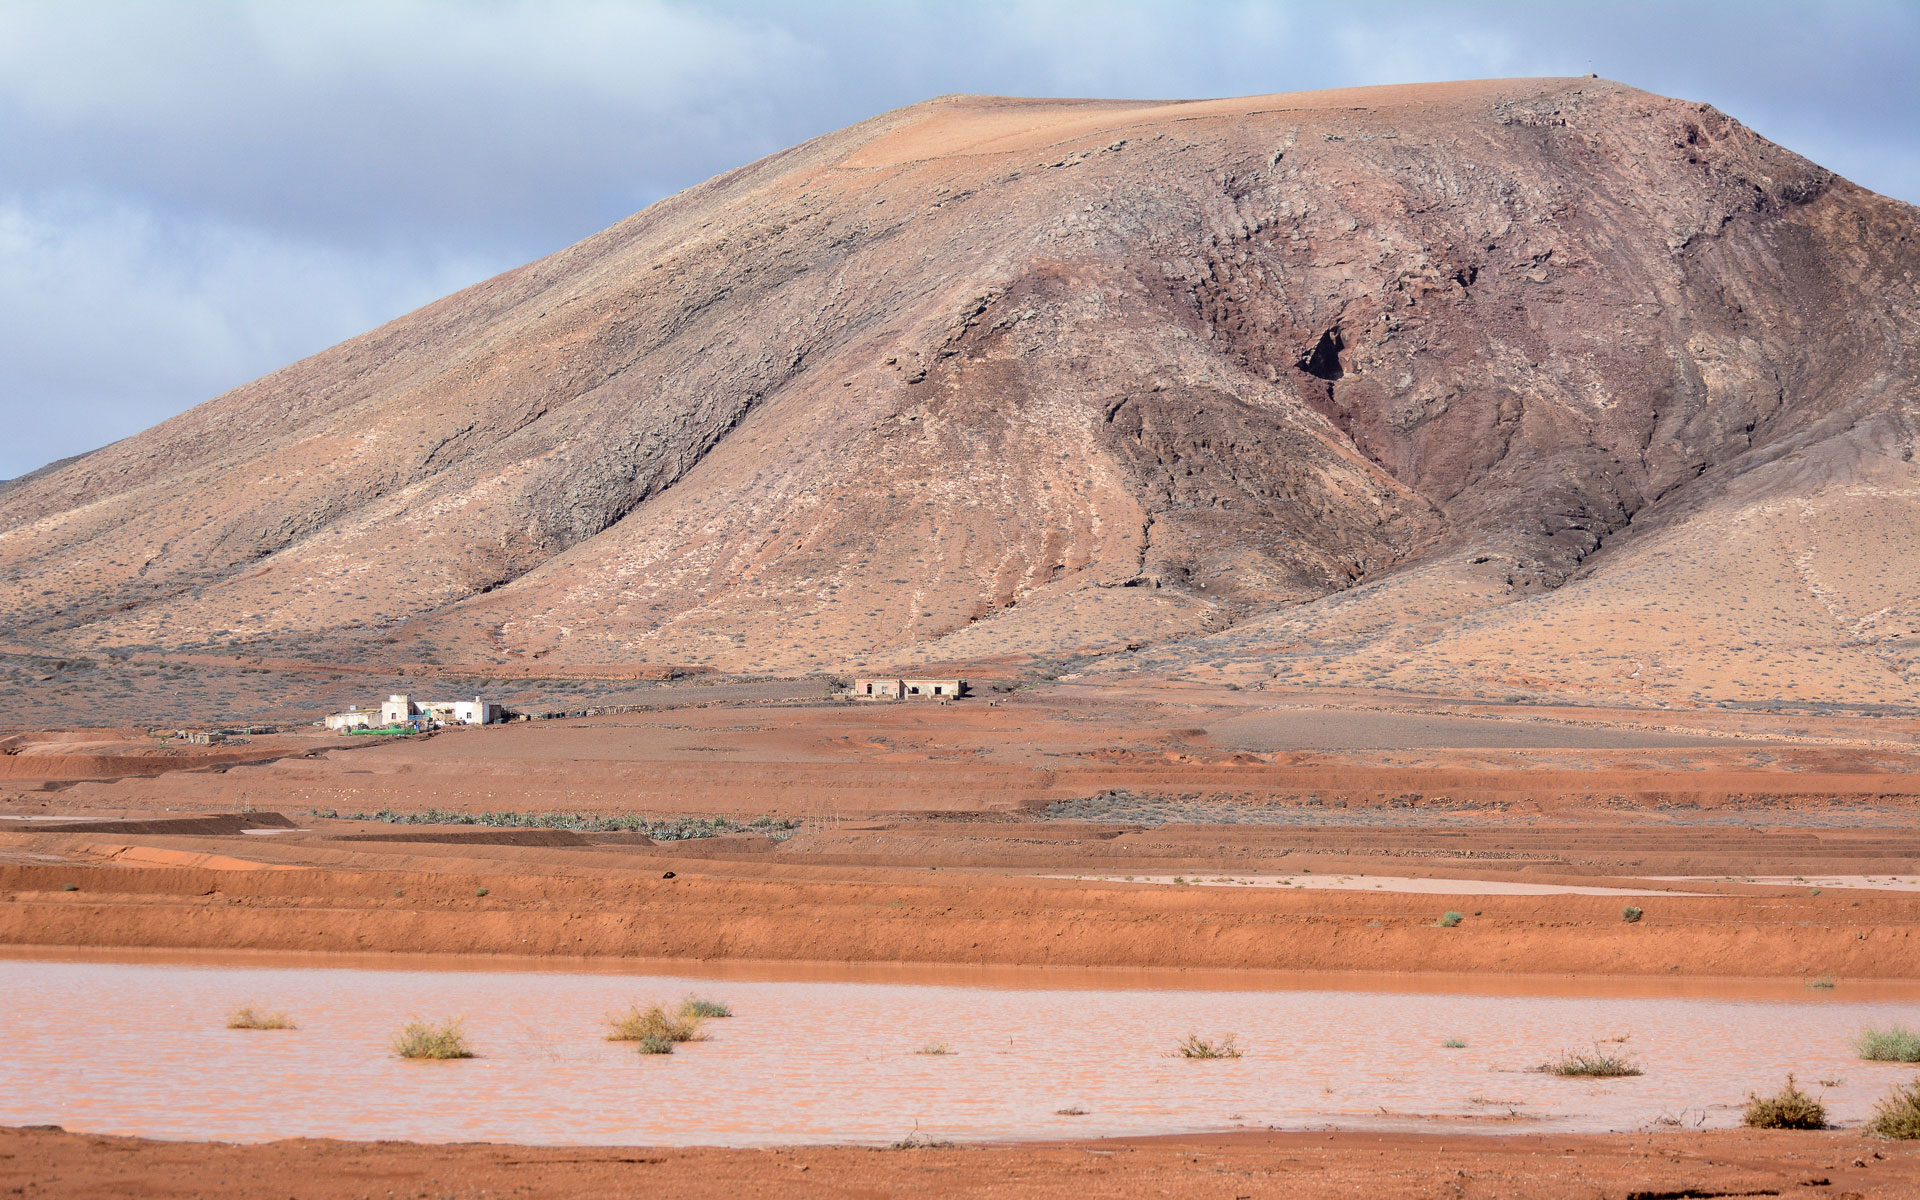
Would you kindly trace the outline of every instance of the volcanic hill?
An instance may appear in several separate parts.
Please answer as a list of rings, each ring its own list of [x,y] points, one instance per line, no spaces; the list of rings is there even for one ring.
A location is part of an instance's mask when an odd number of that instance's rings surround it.
[[[0,486],[0,638],[45,650],[159,649],[441,664],[646,664],[787,673],[878,664],[1103,654],[1095,666],[1260,684],[1271,679],[1491,693],[1911,703],[1920,674],[1920,470],[1915,463],[1920,213],[1844,181],[1708,108],[1588,77],[1401,86],[1182,103],[943,97],[874,118],[708,181],[553,256],[482,283],[96,452]]]

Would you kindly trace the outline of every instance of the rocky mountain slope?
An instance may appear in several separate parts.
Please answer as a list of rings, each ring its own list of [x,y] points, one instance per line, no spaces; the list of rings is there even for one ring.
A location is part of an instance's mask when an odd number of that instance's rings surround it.
[[[0,489],[0,637],[44,649],[187,648],[440,664],[645,663],[759,672],[1113,651],[1098,669],[1140,668],[1208,678],[1644,696],[1911,701],[1920,669],[1920,470],[1914,465],[1920,216],[1773,145],[1716,110],[1589,78],[1392,87],[1181,103],[942,98],[884,115],[708,181],[558,254],[469,289],[116,444]]]

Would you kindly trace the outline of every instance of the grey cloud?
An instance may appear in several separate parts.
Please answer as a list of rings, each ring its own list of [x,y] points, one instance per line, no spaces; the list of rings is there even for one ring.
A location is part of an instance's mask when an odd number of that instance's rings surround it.
[[[943,92],[1174,97],[1244,94],[1398,81],[1595,72],[1656,91],[1709,101],[1791,148],[1887,195],[1920,200],[1920,8],[1897,0],[1818,4],[1258,3],[722,3],[385,0],[109,4],[0,0],[0,414],[25,434],[0,445],[0,477],[106,442],[461,285],[569,243],[699,179],[855,120]]]

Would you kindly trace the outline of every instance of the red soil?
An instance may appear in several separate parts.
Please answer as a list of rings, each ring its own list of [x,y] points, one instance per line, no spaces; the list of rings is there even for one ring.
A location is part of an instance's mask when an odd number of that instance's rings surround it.
[[[1873,977],[1914,978],[1920,962],[1920,894],[1703,884],[1715,897],[1647,899],[1641,923],[1623,923],[1617,896],[1438,897],[1387,893],[1160,887],[1035,877],[1337,872],[1645,886],[1658,876],[1920,874],[1912,730],[1854,720],[1565,710],[1546,713],[1381,702],[1331,709],[1221,692],[1059,688],[943,706],[704,707],[463,731],[383,746],[318,734],[279,739],[289,756],[266,764],[15,791],[0,812],[145,818],[102,825],[0,822],[0,942],[40,945],[1132,966]],[[314,816],[431,807],[459,811],[781,814],[802,824],[785,842],[753,834],[652,845],[639,834],[399,825]],[[1085,804],[1110,804],[1085,820],[1035,820]],[[1442,907],[1474,914],[1458,930],[1432,927]],[[280,827],[271,837],[240,832],[247,823]]]
[[[1760,715],[1488,709],[1369,700],[1331,709],[1233,693],[1059,688],[944,707],[715,706],[477,730],[382,746],[295,735],[275,762],[96,782],[0,787],[0,812],[96,821],[0,824],[0,941],[60,954],[109,948],[491,954],[511,959],[681,957],[742,966],[750,961],[1418,971],[1518,975],[1920,978],[1920,894],[1713,882],[1684,885],[1708,896],[1637,899],[1645,918],[1625,923],[1618,896],[1466,896],[1161,886],[1039,877],[1337,872],[1636,886],[1656,877],[1920,874],[1913,729],[1894,723]],[[288,1195],[475,1194],[849,1195],[1594,1196],[1721,1194],[1920,1195],[1920,1166],[1911,1152],[1842,1135],[1676,1134],[1649,1137],[1253,1135],[1148,1142],[885,1151],[600,1150],[300,1142],[243,1147],[0,1131],[0,1186],[27,1195]],[[314,817],[312,811],[432,808],[470,811],[787,814],[803,827],[781,843],[753,834],[653,845],[637,834],[402,824]],[[1135,818],[1071,821],[1045,817],[1114,788]],[[1434,925],[1446,907],[1469,914],[1457,929]]]
[[[856,1198],[902,1196],[1063,1198],[1172,1196],[1307,1199],[1364,1196],[1380,1200],[1667,1197],[1737,1196],[1884,1197],[1920,1195],[1920,1151],[1843,1134],[1792,1132],[1574,1136],[1448,1137],[1415,1135],[1264,1133],[1054,1144],[884,1150],[838,1147],[767,1150],[542,1147],[288,1141],[257,1145],[178,1143],[14,1129],[0,1131],[0,1190],[27,1197],[296,1197],[303,1200],[399,1195],[607,1198],[641,1195],[734,1200],[742,1196],[796,1195]]]

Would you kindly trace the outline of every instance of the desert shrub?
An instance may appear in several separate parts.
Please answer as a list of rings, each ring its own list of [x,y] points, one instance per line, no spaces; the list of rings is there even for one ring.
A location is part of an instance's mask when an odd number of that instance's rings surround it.
[[[1622,909],[1622,920],[1627,923],[1638,923],[1643,917],[1643,910],[1637,906],[1627,905]]]
[[[1749,1095],[1743,1118],[1744,1124],[1750,1127],[1773,1129],[1823,1129],[1827,1127],[1826,1110],[1821,1102],[1798,1088],[1794,1077],[1790,1072],[1783,1089],[1771,1096]]]
[[[1920,1139],[1920,1076],[1910,1085],[1896,1085],[1890,1093],[1877,1104],[1873,1114],[1865,1126],[1865,1131],[1871,1135],[1894,1139],[1907,1140]]]
[[[67,882],[62,884],[62,890],[68,892],[79,891],[79,884],[72,882]]]
[[[271,1013],[255,1009],[251,1006],[245,1006],[228,1015],[226,1028],[248,1030],[288,1030],[296,1028],[295,1023],[284,1013]]]
[[[1436,923],[1439,927],[1450,928],[1458,926],[1463,921],[1463,915],[1457,911],[1447,911]]]
[[[947,1043],[928,1043],[916,1050],[915,1054],[931,1056],[944,1056],[952,1053]]]
[[[1216,1040],[1204,1038],[1196,1034],[1190,1034],[1177,1045],[1176,1050],[1181,1057],[1192,1059],[1239,1059],[1244,1052],[1236,1046],[1236,1035],[1228,1034]]]
[[[1616,1077],[1639,1076],[1644,1072],[1624,1054],[1602,1050],[1597,1045],[1592,1052],[1563,1051],[1559,1058],[1538,1068],[1541,1072],[1568,1077]]]
[[[394,1043],[394,1050],[399,1056],[409,1059],[434,1059],[439,1060],[471,1058],[476,1057],[466,1042],[458,1020],[447,1020],[437,1027],[423,1022],[412,1022],[405,1027]]]
[[[1884,1029],[1869,1028],[1855,1038],[1855,1047],[1860,1057],[1871,1061],[1894,1062],[1920,1062],[1920,1033],[1900,1026],[1891,1026]]]
[[[1832,974],[1827,973],[1808,981],[1807,986],[1814,989],[1829,990],[1836,988],[1837,980]]]
[[[636,1005],[623,1015],[610,1019],[607,1040],[639,1042],[651,1037],[663,1038],[671,1042],[686,1042],[700,1039],[699,1027],[700,1018],[681,1011],[670,1012],[658,1004],[642,1009]]]
[[[645,1055],[659,1055],[673,1053],[675,1042],[664,1036],[654,1033],[649,1033],[637,1039],[636,1046],[638,1053]]]
[[[733,1017],[732,1010],[727,1004],[704,997],[688,996],[683,1001],[679,1012],[684,1016],[700,1019],[721,1019]]]
[[[1454,1037],[1449,1037],[1441,1043],[1442,1047],[1451,1049],[1466,1048],[1468,1044],[1465,1040]]]

